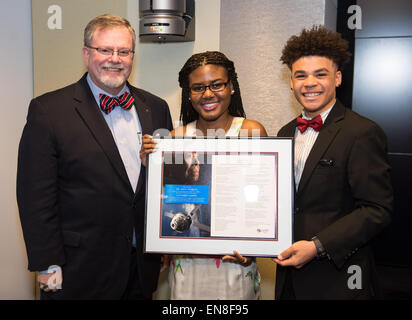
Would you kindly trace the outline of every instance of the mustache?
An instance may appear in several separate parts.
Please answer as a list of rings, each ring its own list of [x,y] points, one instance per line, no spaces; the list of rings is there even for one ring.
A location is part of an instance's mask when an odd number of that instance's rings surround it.
[[[102,64],[102,68],[107,69],[115,69],[122,70],[125,68],[120,64],[107,63],[103,65]]]

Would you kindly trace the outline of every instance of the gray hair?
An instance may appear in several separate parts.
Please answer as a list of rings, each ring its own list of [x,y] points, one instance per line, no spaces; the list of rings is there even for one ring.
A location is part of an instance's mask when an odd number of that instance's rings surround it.
[[[105,14],[98,16],[91,20],[87,25],[84,31],[84,46],[90,46],[92,41],[94,32],[99,29],[103,29],[123,26],[127,28],[130,33],[132,37],[133,42],[133,46],[132,50],[135,50],[136,35],[135,31],[128,20],[119,16],[108,14]]]

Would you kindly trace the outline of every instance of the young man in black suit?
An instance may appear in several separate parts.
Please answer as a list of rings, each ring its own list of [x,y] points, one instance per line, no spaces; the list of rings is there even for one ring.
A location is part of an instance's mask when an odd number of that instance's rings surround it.
[[[131,86],[127,81],[131,72],[136,40],[135,32],[128,21],[120,17],[111,15],[101,15],[90,21],[85,30],[82,53],[88,72],[76,83],[33,99],[30,103],[27,120],[22,136],[19,148],[17,186],[18,203],[30,270],[40,272],[41,299],[149,299],[156,288],[160,267],[159,257],[143,253],[143,234],[145,202],[145,169],[141,164],[139,154],[142,134],[151,134],[158,128],[173,129],[167,102],[143,90]],[[49,269],[54,265],[60,268],[62,277],[61,290],[50,290],[50,278],[57,274],[56,269]]]
[[[302,115],[279,130],[278,137],[295,137],[295,182],[294,243],[274,260],[277,264],[276,299],[364,299],[379,298],[379,289],[371,245],[371,240],[390,222],[393,198],[387,159],[386,135],[377,124],[344,107],[336,98],[336,88],[342,83],[341,69],[351,56],[347,51],[347,44],[338,33],[330,31],[323,27],[316,26],[309,30],[304,29],[300,35],[291,37],[284,48],[281,59],[291,70],[290,88],[303,108]]]

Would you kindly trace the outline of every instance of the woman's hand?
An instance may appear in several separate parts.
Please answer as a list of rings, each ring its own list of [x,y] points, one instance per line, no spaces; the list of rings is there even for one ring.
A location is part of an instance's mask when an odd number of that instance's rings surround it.
[[[253,258],[248,257],[244,257],[241,255],[235,249],[233,256],[229,255],[226,255],[222,257],[222,261],[227,261],[235,263],[238,263],[244,266],[247,266],[251,264],[253,260]]]
[[[160,272],[162,272],[168,268],[170,263],[171,257],[170,255],[165,255],[167,254],[163,255],[162,263],[161,267]]]
[[[147,159],[147,155],[155,151],[156,149],[156,143],[157,143],[153,138],[153,137],[147,134],[145,134],[142,138],[142,144],[140,152],[140,156],[141,162],[143,166],[146,166]]]

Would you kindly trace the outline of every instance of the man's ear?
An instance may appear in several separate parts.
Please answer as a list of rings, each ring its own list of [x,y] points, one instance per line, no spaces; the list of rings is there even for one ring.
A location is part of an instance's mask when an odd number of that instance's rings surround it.
[[[338,70],[335,75],[335,86],[338,87],[341,85],[342,81],[342,75],[341,71]]]
[[[90,52],[87,47],[83,46],[82,50],[82,54],[85,65],[88,66],[88,63]]]

